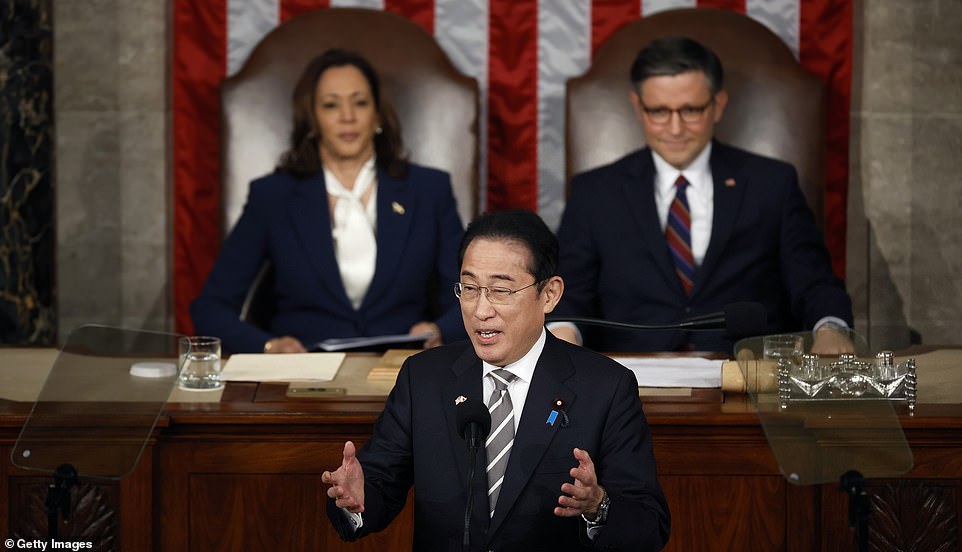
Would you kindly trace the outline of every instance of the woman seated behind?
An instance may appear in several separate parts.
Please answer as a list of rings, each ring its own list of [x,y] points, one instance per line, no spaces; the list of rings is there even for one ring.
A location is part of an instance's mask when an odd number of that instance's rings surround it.
[[[458,281],[458,249],[463,231],[447,173],[406,162],[397,121],[382,103],[378,78],[370,63],[355,53],[332,49],[310,61],[297,83],[293,95],[294,122],[291,149],[285,153],[275,173],[252,181],[244,211],[228,236],[199,297],[190,306],[196,333],[221,337],[226,352],[305,352],[324,339],[381,335],[434,333],[423,345],[429,347],[466,338],[458,306],[449,284]],[[239,319],[247,291],[266,260],[273,266],[273,316],[266,330]],[[431,319],[432,304],[441,314]]]

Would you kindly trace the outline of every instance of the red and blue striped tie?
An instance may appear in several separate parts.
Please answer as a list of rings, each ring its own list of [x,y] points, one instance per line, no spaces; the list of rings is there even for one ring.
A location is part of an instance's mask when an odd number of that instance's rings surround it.
[[[691,221],[689,207],[686,192],[689,182],[680,174],[675,182],[676,194],[669,210],[665,233],[668,247],[675,265],[676,272],[687,295],[691,295],[695,271],[695,265],[691,247]]]

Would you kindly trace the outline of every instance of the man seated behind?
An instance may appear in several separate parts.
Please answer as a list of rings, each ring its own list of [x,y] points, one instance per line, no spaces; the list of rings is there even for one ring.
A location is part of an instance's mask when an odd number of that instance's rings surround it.
[[[462,550],[469,453],[454,423],[460,403],[485,400],[491,415],[491,430],[474,466],[470,550],[660,550],[667,541],[670,524],[668,507],[657,479],[651,439],[633,373],[609,358],[559,340],[544,330],[545,315],[551,312],[564,291],[564,281],[556,275],[558,242],[539,216],[522,210],[481,216],[467,228],[460,250],[460,281],[454,286],[470,341],[418,353],[405,362],[369,441],[356,455],[353,443],[345,443],[342,464],[336,471],[321,474],[330,498],[328,514],[343,539],[351,540],[382,529],[401,511],[412,483],[414,487],[414,550]]]
[[[602,318],[613,321],[637,323],[664,323],[719,311],[729,304],[744,301],[763,303],[768,313],[767,334],[814,329],[813,353],[831,354],[853,350],[847,329],[852,323],[851,302],[842,282],[832,273],[829,256],[797,181],[797,172],[791,165],[726,145],[713,139],[714,126],[721,120],[728,98],[723,86],[723,69],[716,54],[698,42],[684,37],[667,37],[656,40],[639,52],[632,66],[630,100],[643,129],[648,146],[606,166],[575,176],[558,234],[561,250],[559,270],[567,289],[556,311],[558,315]],[[718,332],[646,332],[585,328],[585,344],[602,351],[651,351],[698,350],[731,353],[733,344]],[[551,325],[552,333],[570,341],[580,341],[581,335],[573,324]]]

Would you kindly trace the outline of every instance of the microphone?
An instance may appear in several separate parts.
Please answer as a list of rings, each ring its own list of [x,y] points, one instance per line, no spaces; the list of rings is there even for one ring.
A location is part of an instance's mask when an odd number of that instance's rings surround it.
[[[482,402],[470,399],[461,403],[456,410],[456,424],[459,434],[467,441],[469,449],[473,450],[478,448],[486,438],[490,430],[491,422],[490,414],[487,408]]]
[[[456,406],[456,423],[457,431],[467,443],[469,451],[469,456],[463,538],[462,547],[464,551],[470,550],[470,523],[473,507],[473,494],[474,487],[473,482],[478,450],[484,442],[490,430],[491,418],[487,407],[481,401],[468,399]]]
[[[640,324],[581,317],[569,317],[561,315],[548,315],[546,322],[569,322],[615,328],[654,331],[655,330],[716,331],[725,329],[725,338],[734,339],[765,334],[767,330],[767,311],[762,304],[754,302],[736,302],[725,306],[723,311],[687,318],[681,321],[673,323]]]

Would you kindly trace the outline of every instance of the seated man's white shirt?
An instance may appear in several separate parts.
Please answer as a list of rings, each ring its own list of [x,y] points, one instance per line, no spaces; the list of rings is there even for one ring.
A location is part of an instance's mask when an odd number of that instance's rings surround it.
[[[666,229],[669,210],[676,194],[676,180],[680,174],[690,183],[686,190],[691,222],[691,247],[696,266],[701,266],[710,241],[712,228],[714,187],[709,161],[712,145],[710,142],[682,172],[672,166],[655,152],[651,151],[656,171],[655,180],[655,201],[661,229]]]

